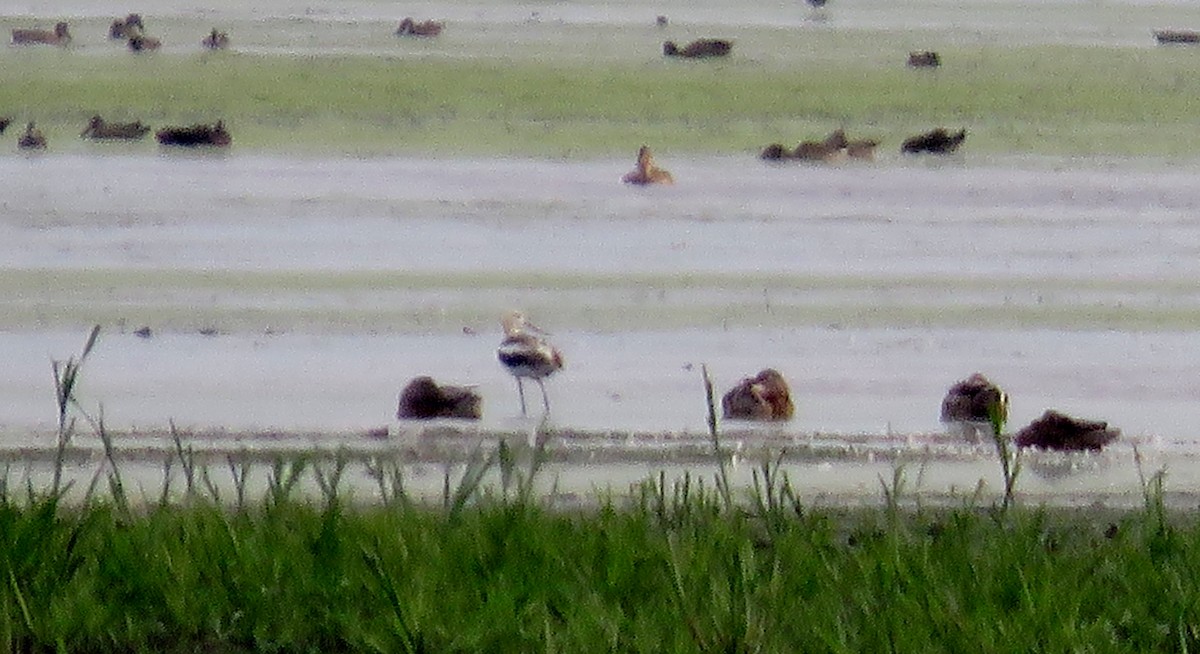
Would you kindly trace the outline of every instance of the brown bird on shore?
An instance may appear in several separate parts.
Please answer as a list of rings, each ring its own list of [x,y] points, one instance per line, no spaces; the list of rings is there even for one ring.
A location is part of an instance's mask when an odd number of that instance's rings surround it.
[[[433,37],[439,35],[443,29],[444,25],[440,22],[432,20],[417,22],[411,17],[406,17],[400,23],[394,35],[403,36]]]
[[[161,48],[162,44],[161,40],[155,37],[146,36],[139,31],[128,37],[128,46],[130,50],[136,52],[155,51]]]
[[[940,66],[940,57],[937,52],[929,51],[914,51],[909,53],[907,61],[907,66],[913,68],[935,68]]]
[[[170,126],[159,130],[156,134],[157,141],[162,145],[191,147],[204,146],[210,146],[225,147],[230,145],[232,141],[231,136],[221,120],[213,125],[203,124],[196,124],[188,126]]]
[[[1007,420],[1009,401],[1006,393],[980,373],[976,373],[966,379],[958,382],[950,387],[941,405],[941,422],[946,425],[948,430],[971,442],[977,442],[981,433],[991,434],[993,430],[991,421],[993,412],[1002,423]]]
[[[1106,421],[1091,421],[1075,418],[1054,410],[1046,410],[1043,415],[1018,432],[1013,441],[1020,447],[1034,447],[1062,451],[1100,451],[1103,447],[1116,440],[1120,434],[1119,429],[1109,427]]]
[[[823,141],[802,141],[792,153],[793,158],[802,160],[811,161],[829,162],[839,158],[847,146],[847,142],[844,130],[839,128],[835,130]]]
[[[648,147],[644,145],[639,149],[636,168],[622,177],[622,182],[637,185],[662,184],[673,184],[673,178],[669,172],[664,169],[658,167],[654,164],[652,155]]]
[[[724,39],[699,39],[690,43],[681,49],[672,41],[666,41],[663,45],[663,54],[666,56],[688,58],[703,58],[722,57],[728,55],[732,48],[732,42]]]
[[[58,22],[53,31],[40,29],[12,29],[12,44],[17,45],[33,45],[40,44],[64,46],[71,42],[71,36],[66,22]]]
[[[130,123],[108,123],[98,115],[91,117],[88,125],[81,133],[81,137],[97,140],[133,140],[142,138],[150,131],[150,127],[143,124],[139,121]]]
[[[917,154],[915,153],[949,154],[955,152],[966,138],[966,130],[964,129],[952,134],[943,128],[937,128],[928,132],[906,139],[903,143],[901,149],[903,153]]]
[[[752,378],[745,378],[723,396],[722,404],[724,418],[766,421],[783,421],[791,419],[794,414],[794,405],[791,398],[789,386],[781,373],[774,369],[764,369]]]
[[[211,50],[227,49],[230,41],[227,33],[219,31],[214,27],[209,35],[202,39],[201,44],[203,48]]]
[[[21,149],[45,149],[47,145],[46,139],[40,130],[36,129],[34,121],[30,121],[27,125],[25,133],[20,136],[18,140],[18,147]]]
[[[397,419],[422,419],[451,418],[477,420],[481,418],[481,407],[482,399],[473,388],[462,386],[440,385],[429,376],[419,376],[410,381],[400,394],[398,404]]]
[[[144,30],[144,24],[140,15],[136,13],[131,13],[124,19],[115,19],[110,26],[109,38],[114,40],[119,39],[125,39]]]
[[[522,412],[525,416],[527,412],[523,388],[523,378],[533,379],[539,386],[542,392],[545,410],[549,414],[550,408],[543,380],[563,367],[564,361],[561,352],[543,338],[546,333],[530,323],[520,311],[510,311],[503,317],[501,323],[505,335],[497,351],[498,359],[517,380]]]

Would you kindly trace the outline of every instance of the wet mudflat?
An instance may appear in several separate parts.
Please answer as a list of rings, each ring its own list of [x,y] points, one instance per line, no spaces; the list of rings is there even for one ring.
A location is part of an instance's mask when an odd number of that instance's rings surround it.
[[[872,163],[771,166],[753,154],[661,156],[679,183],[670,188],[632,189],[618,183],[633,157],[560,159],[266,154],[242,150],[197,154],[162,151],[147,143],[112,148],[74,143],[45,155],[0,155],[0,307],[0,390],[8,400],[0,417],[0,443],[14,453],[52,445],[55,413],[49,361],[75,354],[92,323],[105,326],[79,394],[131,448],[170,448],[162,433],[171,421],[217,453],[321,447],[372,451],[421,443],[425,427],[393,421],[396,393],[418,373],[480,386],[485,420],[461,434],[466,441],[535,428],[538,418],[520,418],[514,384],[495,359],[500,313],[517,306],[552,333],[568,364],[548,385],[553,408],[548,425],[562,437],[555,478],[571,479],[574,491],[633,480],[664,466],[704,466],[705,410],[699,367],[707,365],[720,390],[768,365],[784,372],[797,396],[797,419],[765,428],[726,425],[744,455],[743,478],[772,446],[786,449],[813,492],[873,494],[892,465],[922,466],[932,487],[965,489],[995,469],[987,447],[962,446],[938,434],[937,407],[948,384],[979,370],[1003,385],[1012,397],[1011,426],[1018,428],[1050,408],[1113,422],[1127,440],[1105,456],[1045,464],[1045,493],[1137,493],[1131,445],[1170,465],[1174,484],[1193,484],[1200,360],[1191,344],[1200,309],[1196,290],[1200,160],[964,154],[944,159],[903,158],[892,147]],[[1037,3],[1037,10],[1086,20],[1031,20],[1026,3],[969,3],[949,14],[934,4],[900,16],[890,5],[865,3],[822,17],[799,5],[729,15],[726,7],[689,5],[679,31],[737,25],[859,30],[919,30],[981,44],[1015,36],[1020,43],[1149,47],[1146,30],[1192,10],[1168,5],[1141,12],[1119,2],[1085,13],[1070,3]],[[395,8],[378,3],[219,5],[203,12],[169,3],[161,7],[163,34],[184,48],[184,35],[224,21],[247,52],[333,54],[365,25],[378,24],[378,39],[355,42],[354,53],[429,47],[395,43],[386,29]],[[532,5],[415,6],[410,11],[460,23],[473,53],[496,41],[526,40],[547,52],[602,25],[647,24],[645,8],[621,3]],[[411,450],[433,488],[441,484],[441,463],[461,460],[465,447]],[[126,7],[55,7],[101,26]],[[564,56],[630,58],[620,40],[610,48],[571,48]],[[80,43],[78,53],[113,54],[110,46]],[[387,425],[391,439],[365,436]],[[250,30],[259,23],[292,29]]]
[[[538,420],[521,418],[513,381],[495,360],[501,311],[519,306],[546,328],[566,354],[567,368],[547,383],[553,408],[548,424],[582,449],[595,446],[599,473],[565,475],[589,486],[610,472],[620,478],[672,459],[670,444],[705,444],[705,412],[700,365],[707,364],[720,390],[768,365],[780,369],[793,384],[799,413],[792,423],[742,432],[742,447],[773,436],[789,450],[807,449],[814,481],[824,465],[854,464],[863,492],[875,492],[879,470],[934,448],[925,478],[968,488],[970,475],[935,474],[941,464],[991,472],[990,452],[938,437],[937,408],[947,385],[979,369],[1001,383],[1012,396],[1012,426],[1024,425],[1049,407],[1109,421],[1125,430],[1129,442],[1113,454],[1120,476],[1134,480],[1129,444],[1176,453],[1182,466],[1192,459],[1200,359],[1188,345],[1195,318],[1196,168],[1141,160],[1068,162],[1031,158],[921,160],[887,156],[874,164],[782,167],[727,156],[668,161],[681,183],[669,188],[631,189],[617,183],[627,161],[461,160],[266,157],[233,153],[217,156],[138,155],[6,157],[0,163],[16,190],[7,197],[0,257],[6,272],[0,292],[4,305],[3,439],[10,449],[51,443],[54,413],[49,360],[77,353],[91,321],[106,325],[79,394],[116,432],[161,431],[172,421],[183,430],[223,432],[208,443],[220,452],[318,445],[368,450],[419,438],[423,427],[393,421],[396,394],[412,375],[478,385],[485,400],[483,430],[527,432]],[[364,433],[387,424],[394,439],[381,442]],[[611,432],[660,438],[598,438]]]

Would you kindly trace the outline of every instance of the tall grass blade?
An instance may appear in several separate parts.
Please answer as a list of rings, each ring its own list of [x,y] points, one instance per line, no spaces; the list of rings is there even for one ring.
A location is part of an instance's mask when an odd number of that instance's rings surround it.
[[[728,457],[721,445],[715,401],[713,383],[706,364],[702,364],[701,368],[703,379],[707,412],[707,422],[718,469],[717,482],[718,491],[727,511],[732,510],[733,504],[728,468]]]

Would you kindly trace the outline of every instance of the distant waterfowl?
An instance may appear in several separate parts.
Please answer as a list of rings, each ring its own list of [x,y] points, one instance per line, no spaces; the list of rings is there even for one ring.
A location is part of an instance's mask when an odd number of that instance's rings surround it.
[[[158,131],[155,136],[160,144],[176,146],[215,146],[222,147],[230,145],[232,140],[222,121],[218,121],[215,125],[199,124],[182,127],[167,127]]]
[[[413,378],[399,396],[397,419],[422,419],[451,418],[477,420],[481,418],[482,397],[472,388],[463,386],[440,385],[427,375]]]
[[[18,138],[18,147],[21,149],[45,149],[47,144],[45,137],[40,130],[36,129],[34,121],[30,121],[27,125],[25,132]]]
[[[774,143],[765,147],[760,154],[761,159],[769,161],[779,161],[789,159],[792,155],[784,145],[778,143]]]
[[[976,373],[966,379],[958,382],[950,387],[941,405],[941,421],[952,432],[972,442],[976,442],[981,434],[992,434],[992,413],[996,412],[996,417],[1002,422],[1007,420],[1009,401],[1006,393],[980,373]]]
[[[0,134],[2,134],[6,129],[11,122],[11,118],[7,117],[2,117],[4,118],[0,118]]]
[[[808,161],[830,162],[840,157],[847,145],[844,129],[839,128],[833,132],[823,141],[804,141],[799,144],[792,154],[792,158]]]
[[[964,129],[952,134],[943,128],[937,128],[931,131],[906,139],[903,143],[901,149],[903,153],[922,153],[947,154],[955,152],[966,138],[966,130]]]
[[[787,382],[776,369],[764,369],[752,378],[745,378],[723,396],[722,404],[724,418],[764,421],[782,421],[791,419],[794,414],[794,407]]]
[[[229,38],[226,32],[221,32],[214,28],[209,35],[204,38],[201,42],[202,47],[206,49],[213,50],[226,49],[229,45]]]
[[[545,410],[549,412],[550,408],[543,380],[563,367],[564,362],[561,352],[542,337],[546,334],[530,323],[521,312],[511,311],[504,316],[501,322],[504,332],[504,337],[497,351],[498,359],[515,378],[518,384],[522,415],[527,413],[523,387],[523,378],[533,379],[539,386],[542,392]]]
[[[855,140],[849,140],[846,142],[845,149],[848,157],[852,159],[865,160],[873,160],[875,151],[879,144],[879,141],[874,139],[859,139]]]
[[[827,0],[806,0],[809,5],[815,8],[821,8],[827,5]]]
[[[848,139],[844,130],[839,128],[822,141],[803,141],[794,150],[790,150],[784,145],[777,143],[768,144],[760,153],[760,159],[771,161],[795,160],[821,162],[832,162],[845,157],[863,160],[872,160],[879,141],[874,139]]]
[[[117,19],[112,22],[109,33],[109,38],[114,40],[121,39],[125,39],[144,30],[144,25],[141,16],[136,13],[131,13],[124,19]]]
[[[438,36],[443,29],[444,25],[440,22],[432,20],[417,22],[411,17],[406,17],[400,22],[399,26],[394,33],[399,36],[414,36],[429,37]]]
[[[53,31],[40,29],[12,29],[12,43],[18,45],[33,45],[40,44],[64,46],[71,42],[71,36],[66,22],[58,22]]]
[[[658,15],[656,18],[656,25],[661,28],[665,28],[668,24],[668,17],[664,15]]]
[[[1098,451],[1119,437],[1121,430],[1108,427],[1108,423],[1103,421],[1091,421],[1074,418],[1054,410],[1047,410],[1043,415],[1018,432],[1013,441],[1020,447],[1032,447],[1062,451]]]
[[[908,53],[907,66],[914,68],[934,68],[940,66],[940,57],[937,52],[929,51],[916,51]]]
[[[673,178],[669,172],[656,166],[653,161],[652,155],[648,147],[644,145],[639,150],[636,168],[622,177],[622,183],[638,185],[661,184],[673,184]]]
[[[1154,30],[1153,33],[1155,38],[1159,44],[1196,44],[1200,43],[1200,31],[1164,29],[1162,30]]]
[[[87,126],[81,133],[81,137],[97,140],[133,140],[142,138],[150,131],[150,127],[143,124],[139,121],[130,123],[108,123],[98,115],[92,117]]]
[[[135,52],[152,51],[160,49],[162,44],[161,40],[155,37],[146,36],[138,32],[128,37],[128,46],[130,50]]]
[[[728,55],[732,48],[732,42],[724,39],[700,39],[690,43],[681,49],[672,41],[666,41],[663,45],[663,52],[665,56],[688,58],[701,58],[722,57]]]

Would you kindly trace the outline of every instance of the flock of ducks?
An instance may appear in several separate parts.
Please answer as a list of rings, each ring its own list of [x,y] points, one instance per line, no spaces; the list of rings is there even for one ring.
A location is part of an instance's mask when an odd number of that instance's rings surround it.
[[[200,123],[184,126],[168,126],[156,131],[156,138],[162,145],[223,147],[231,144],[232,138],[221,120],[213,124]],[[162,44],[161,40],[145,34],[145,24],[140,14],[130,13],[126,17],[116,19],[111,23],[108,34],[109,40],[125,40],[130,50],[137,52],[158,50]],[[80,136],[92,140],[139,140],[150,132],[150,127],[138,121],[126,123],[109,123],[98,115],[92,117]],[[12,30],[12,44],[17,45],[40,45],[67,46],[72,42],[72,36],[67,22],[58,22],[53,30],[20,28]],[[24,150],[43,150],[47,148],[47,140],[34,121],[29,121],[24,132],[17,139],[18,148]],[[228,35],[214,28],[200,43],[203,48],[211,50],[227,49],[230,42]],[[4,132],[12,119],[0,117],[0,133]]]
[[[856,159],[872,159],[879,141],[870,139],[847,140],[844,130],[838,129],[824,141],[803,141],[794,150],[776,142],[762,150],[761,159],[775,161],[832,161],[843,156]],[[232,141],[220,122],[213,126],[200,124],[179,128],[169,128],[166,134],[158,133],[159,142],[168,145],[227,145]],[[163,45],[160,39],[147,35],[143,16],[131,12],[126,17],[113,20],[108,31],[109,40],[125,40],[131,50],[139,52],[157,50]],[[703,37],[680,47],[673,41],[663,42],[663,55],[669,57],[694,58],[723,57],[729,55],[733,47],[732,40]],[[965,129],[953,134],[940,128],[906,140],[901,148],[903,152],[952,153],[966,137]],[[67,22],[58,22],[53,30],[35,29],[12,29],[12,43],[19,45],[40,44],[66,46],[72,39]],[[649,149],[643,146],[639,152],[637,168],[622,179],[627,183],[638,185],[674,183],[670,172],[654,165]],[[150,130],[138,122],[108,128],[102,123],[84,130],[83,137],[95,139],[139,139]],[[394,34],[398,36],[435,37],[442,33],[445,23],[432,20],[419,21],[410,16],[401,20]],[[45,149],[46,139],[31,121],[17,143],[21,149]],[[942,61],[936,52],[918,51],[909,54],[908,65],[912,67],[938,67]],[[228,35],[215,28],[200,41],[203,48],[214,50],[226,49],[230,42]],[[659,28],[668,25],[667,16],[656,17]],[[825,0],[807,0],[815,7],[823,6]]]
[[[549,414],[550,406],[544,380],[563,368],[565,361],[560,350],[548,341],[546,332],[535,326],[519,311],[510,311],[501,318],[503,337],[497,350],[497,361],[516,379],[522,416],[528,415],[523,383],[526,379],[533,380],[541,390],[544,411]],[[1007,393],[982,374],[977,373],[950,386],[942,402],[940,419],[950,433],[968,442],[977,443],[982,435],[992,435],[994,423],[1004,424],[1008,419],[1009,401]],[[1098,451],[1118,438],[1121,432],[1104,422],[1081,419],[1050,409],[1015,434],[1012,439],[1016,446],[1063,451]],[[788,383],[778,370],[769,368],[741,380],[723,395],[721,405],[724,419],[770,422],[785,421],[793,418],[795,409]],[[399,395],[397,419],[418,420],[444,418],[478,420],[482,415],[482,399],[474,387],[439,384],[430,376],[420,376],[411,380]]]
[[[879,141],[874,139],[848,139],[844,130],[839,128],[821,141],[801,141],[794,150],[778,143],[769,144],[760,153],[760,159],[771,162],[798,161],[830,163],[842,159],[872,160]],[[951,154],[956,152],[967,136],[965,128],[954,133],[940,127],[911,137],[902,142],[901,152],[907,154]],[[621,178],[622,182],[633,185],[674,184],[674,178],[669,171],[657,165],[648,146],[642,145],[639,150],[635,168]]]
[[[124,40],[130,50],[137,52],[157,50],[163,45],[161,39],[146,35],[144,22],[140,14],[132,13],[125,17],[114,20],[110,26],[108,36],[109,40]],[[12,44],[17,45],[44,45],[65,46],[71,43],[72,39],[67,22],[59,21],[53,30],[21,28],[12,30]],[[207,49],[223,49],[229,47],[229,38],[227,34],[214,29],[201,40],[201,46]]]
[[[156,139],[161,145],[191,147],[204,146],[227,147],[232,143],[232,137],[221,120],[213,124],[200,123],[184,126],[169,126],[159,129],[155,134]],[[110,123],[97,114],[91,118],[86,126],[80,134],[81,138],[100,141],[120,141],[139,140],[150,132],[151,128],[139,121],[120,123]],[[47,148],[47,139],[37,127],[34,121],[29,121],[17,142],[18,148],[24,150],[43,150]],[[0,135],[4,132],[11,122],[11,118],[0,118]]]

